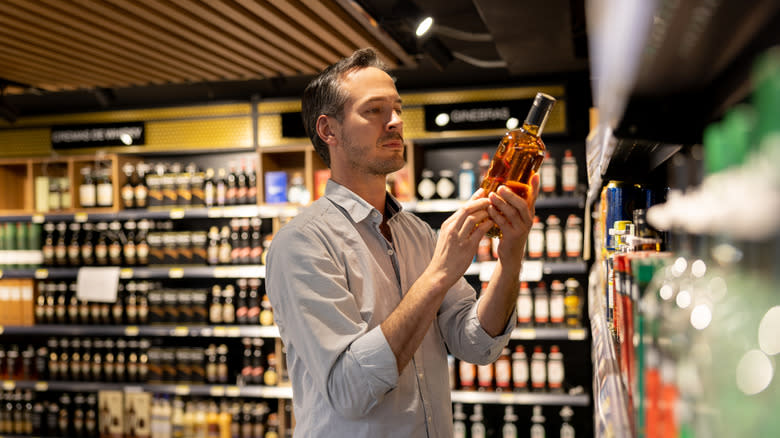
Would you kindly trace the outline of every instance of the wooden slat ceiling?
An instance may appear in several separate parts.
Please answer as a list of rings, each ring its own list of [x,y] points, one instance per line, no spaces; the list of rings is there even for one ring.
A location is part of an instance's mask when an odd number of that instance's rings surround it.
[[[415,67],[415,59],[375,26],[375,22],[348,0],[3,0],[0,4],[0,78],[48,91],[55,91],[256,79],[313,74],[358,48],[370,46],[377,50],[381,58],[390,68]],[[23,92],[26,87],[7,87],[6,93]]]

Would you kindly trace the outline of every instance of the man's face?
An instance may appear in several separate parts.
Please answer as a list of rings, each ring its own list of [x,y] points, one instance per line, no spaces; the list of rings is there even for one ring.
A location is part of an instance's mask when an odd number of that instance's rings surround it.
[[[347,164],[349,169],[369,175],[386,175],[400,169],[404,164],[403,123],[401,119],[401,100],[391,77],[382,70],[370,67],[348,73],[341,84],[349,97],[344,107],[343,120],[339,125],[340,147],[331,149],[332,159],[338,159]]]

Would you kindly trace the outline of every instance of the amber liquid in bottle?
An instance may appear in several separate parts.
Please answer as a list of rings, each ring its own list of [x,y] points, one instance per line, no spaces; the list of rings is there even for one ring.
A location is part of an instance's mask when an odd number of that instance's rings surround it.
[[[545,156],[546,148],[540,137],[547,118],[555,102],[555,98],[543,93],[537,93],[535,100],[521,128],[507,132],[501,140],[493,157],[487,173],[480,186],[489,193],[497,190],[501,185],[505,185],[519,195],[528,198],[530,187],[530,180],[533,174],[537,172]],[[499,226],[494,226],[486,233],[490,237],[501,237]]]

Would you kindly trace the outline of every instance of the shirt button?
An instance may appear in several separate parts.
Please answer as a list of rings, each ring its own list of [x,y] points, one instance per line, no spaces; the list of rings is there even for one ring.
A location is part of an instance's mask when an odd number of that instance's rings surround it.
[[[390,248],[387,252],[387,254],[392,256],[394,253],[395,252],[391,249]]]
[[[375,217],[379,216],[378,215],[378,212],[374,211],[373,213],[372,211],[372,216]]]

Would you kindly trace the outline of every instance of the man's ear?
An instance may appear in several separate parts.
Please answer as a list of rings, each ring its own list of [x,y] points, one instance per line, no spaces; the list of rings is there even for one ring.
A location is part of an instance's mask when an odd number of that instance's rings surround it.
[[[318,135],[324,142],[330,146],[336,145],[336,131],[338,127],[334,125],[338,122],[332,118],[325,115],[320,115],[317,120],[316,125],[316,131]]]

